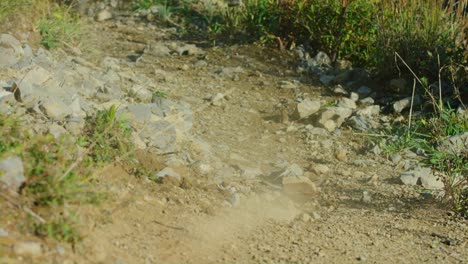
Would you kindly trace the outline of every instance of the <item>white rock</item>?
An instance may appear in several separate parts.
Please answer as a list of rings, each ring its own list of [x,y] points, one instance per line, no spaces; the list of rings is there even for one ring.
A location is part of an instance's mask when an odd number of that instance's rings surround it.
[[[346,108],[355,109],[357,108],[355,100],[354,100],[347,98],[341,98],[337,105],[338,107],[342,107]]]
[[[326,129],[331,132],[342,125],[345,120],[352,115],[353,111],[352,109],[343,107],[329,107],[321,112],[317,121],[316,122],[317,125]]]
[[[298,103],[296,108],[296,112],[298,119],[302,119],[306,118],[315,113],[319,110],[321,105],[320,102],[320,101],[315,100],[313,101],[309,99],[306,99],[299,103]]]
[[[103,10],[99,12],[96,16],[96,20],[100,22],[111,19],[113,16],[111,12],[107,10]]]
[[[16,191],[26,180],[24,173],[24,169],[22,160],[18,156],[14,156],[1,160],[0,161],[0,190],[4,188],[10,189]]]

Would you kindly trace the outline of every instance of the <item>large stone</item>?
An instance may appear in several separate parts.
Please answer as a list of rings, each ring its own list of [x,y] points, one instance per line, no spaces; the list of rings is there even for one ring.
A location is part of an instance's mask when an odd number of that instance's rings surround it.
[[[6,188],[12,190],[17,191],[20,186],[26,181],[24,174],[24,169],[22,160],[18,156],[15,156],[0,160],[0,189]]]
[[[40,105],[39,107],[44,114],[49,118],[53,120],[62,121],[67,116],[71,114],[72,112],[68,105],[58,100],[48,100]]]
[[[158,178],[170,177],[178,181],[182,180],[181,179],[181,176],[171,168],[169,167],[167,167],[157,173],[156,176]]]
[[[100,22],[111,19],[113,16],[111,12],[107,10],[103,10],[99,12],[96,16],[96,20]]]
[[[372,105],[364,108],[360,109],[355,113],[358,115],[359,115],[367,117],[375,117],[379,115],[380,113],[380,106],[378,105]]]
[[[352,115],[353,111],[353,110],[349,108],[339,107],[330,107],[320,112],[318,120],[317,118],[316,125],[317,125],[326,129],[331,132],[340,127],[346,119]]]
[[[319,51],[314,58],[314,59],[318,65],[329,65],[331,64],[331,60],[327,54],[321,51]]]
[[[302,168],[299,165],[295,164],[291,164],[282,169],[271,173],[269,176],[272,181],[277,181],[285,177],[296,177],[303,176],[304,172]]]
[[[37,257],[41,255],[43,253],[41,244],[38,242],[29,241],[25,242],[17,242],[12,246],[13,251],[16,255]]]
[[[144,54],[146,54],[157,57],[165,57],[170,55],[171,50],[163,43],[159,42],[154,42],[156,43],[151,43],[145,47],[144,52]]]
[[[347,98],[341,98],[337,105],[338,107],[342,107],[346,108],[355,109],[357,108],[355,101],[351,99]]]
[[[176,151],[176,129],[174,125],[167,121],[162,120],[153,122],[146,125],[140,134],[140,138],[150,147],[154,147],[158,149],[162,152],[171,152]]]
[[[357,116],[353,116],[346,121],[346,125],[347,125],[359,131],[367,131],[371,129],[372,127],[372,125],[369,120],[365,117],[361,115],[355,115]]]
[[[467,154],[468,152],[468,132],[465,132],[465,133],[449,137],[441,141],[438,146],[438,150],[446,153],[449,154],[461,155],[463,153]]]
[[[24,55],[24,52],[21,44],[17,39],[10,35],[6,34],[1,34],[0,37],[0,68],[3,67],[10,67],[16,64],[21,60]]]
[[[186,44],[188,45],[181,46],[177,48],[177,53],[180,55],[200,55],[204,54],[204,51],[193,44]]]
[[[317,193],[317,189],[314,183],[308,178],[304,176],[288,176],[282,178],[282,182],[283,190],[285,193],[294,197],[298,197],[311,196]]]
[[[320,102],[315,100],[313,101],[309,99],[306,99],[301,102],[297,104],[296,111],[296,116],[298,119],[302,119],[306,118],[315,113],[319,110],[321,105]]]
[[[398,101],[393,104],[393,108],[394,112],[399,113],[400,113],[405,109],[410,107],[411,105],[412,97],[407,97]],[[419,96],[415,96],[413,103],[414,106],[416,106],[420,104],[421,102],[421,100]]]
[[[422,186],[427,189],[436,190],[442,190],[444,187],[444,183],[436,176],[432,172],[430,173],[426,173],[421,175],[420,177],[420,181]]]

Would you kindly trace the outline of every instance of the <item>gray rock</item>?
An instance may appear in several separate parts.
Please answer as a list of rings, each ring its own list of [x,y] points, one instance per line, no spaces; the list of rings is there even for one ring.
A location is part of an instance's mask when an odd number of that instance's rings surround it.
[[[239,67],[228,67],[222,68],[222,69],[217,71],[217,75],[218,74],[223,77],[227,77],[230,78],[234,77],[235,74],[242,73],[244,72],[244,69],[242,67],[238,66]]]
[[[194,65],[194,67],[199,68],[203,68],[208,66],[208,64],[206,60],[198,60]]]
[[[296,164],[292,164],[282,169],[271,173],[270,176],[273,179],[277,179],[290,176],[297,177],[302,176],[304,173],[303,169],[298,165]]]
[[[241,201],[240,194],[236,192],[235,192],[228,197],[228,201],[231,205],[233,207],[238,207],[240,204],[240,199]]]
[[[377,117],[380,113],[380,106],[378,105],[372,105],[358,110],[356,113],[358,115],[364,116],[369,118],[373,117]]]
[[[203,55],[204,53],[204,51],[197,47],[193,44],[188,44],[177,48],[177,53],[180,55]]]
[[[375,101],[372,97],[367,97],[362,99],[358,102],[362,105],[372,105],[376,102]]]
[[[221,106],[223,102],[224,96],[225,98],[224,94],[220,93],[215,94],[217,95],[212,96],[211,100],[211,104],[215,106]]]
[[[393,164],[398,164],[401,160],[402,159],[401,155],[397,154],[394,154],[390,155],[390,160],[391,160]]]
[[[405,109],[410,107],[411,105],[411,103],[412,97],[407,97],[398,101],[393,104],[393,109],[395,113],[400,113]],[[421,102],[421,100],[419,96],[415,96],[413,104],[416,106],[420,104]]]
[[[346,95],[350,94],[341,86],[343,85],[337,84],[333,89],[333,93],[339,95]]]
[[[6,91],[0,88],[0,104],[14,104],[16,101],[13,93],[8,91]]]
[[[302,119],[306,118],[315,113],[319,110],[321,105],[319,101],[315,100],[313,101],[308,98],[297,104],[296,111],[296,116],[298,119]]]
[[[285,89],[296,89],[298,87],[296,83],[289,81],[284,80],[280,82],[280,88]]]
[[[357,102],[359,99],[359,95],[357,93],[353,92],[350,94],[350,99],[354,101],[355,102]]]
[[[325,85],[329,85],[335,78],[335,76],[333,75],[321,75],[319,79],[321,83]]]
[[[42,247],[40,243],[36,242],[29,241],[27,242],[18,242],[13,245],[13,251],[16,255],[27,256],[34,256],[36,257],[42,255]]]
[[[120,69],[120,65],[119,59],[111,57],[106,57],[108,56],[104,57],[101,63],[102,67],[107,68],[105,69],[110,69],[114,71],[119,71]]]
[[[53,120],[62,121],[63,121],[65,117],[71,114],[72,112],[68,105],[62,102],[63,101],[53,100],[49,100],[47,101],[42,103],[39,107],[44,114],[49,118]]]
[[[360,97],[365,97],[369,95],[372,91],[369,87],[365,86],[362,86],[358,88],[356,92],[358,93]]]
[[[361,198],[361,201],[365,203],[370,203],[372,202],[372,198],[368,191],[363,191]]]
[[[145,56],[147,54],[156,57],[165,57],[170,55],[171,50],[163,43],[159,42],[154,42],[156,43],[151,43],[146,46],[144,50],[144,51]]]
[[[0,68],[3,67],[11,67],[16,64],[21,60],[24,55],[24,51],[22,47],[20,42],[17,39],[10,35],[6,34],[1,34],[0,37]]]
[[[85,121],[82,117],[78,116],[72,116],[67,119],[67,122],[64,127],[69,133],[73,135],[80,135],[85,125]]]
[[[113,16],[111,12],[107,10],[103,10],[99,12],[96,16],[96,20],[99,22],[100,22],[111,19]]]
[[[315,164],[313,167],[313,171],[314,169],[315,173],[322,175],[320,174],[325,174],[329,172],[330,170],[331,169],[327,166],[323,164]]]
[[[170,177],[175,179],[179,181],[181,180],[181,176],[171,168],[169,167],[167,167],[157,173],[156,176],[158,178]]]
[[[0,160],[0,189],[4,188],[13,190],[17,191],[20,186],[26,181],[24,174],[24,169],[22,160],[18,156],[15,156]]]
[[[319,117],[316,122],[317,125],[326,129],[331,132],[340,127],[347,118],[351,116],[353,111],[349,108],[339,107],[330,107],[320,112]]]
[[[427,189],[432,189],[439,190],[444,188],[443,182],[434,175],[431,168],[423,167],[417,167],[412,170],[406,171],[401,174],[400,179],[404,184],[409,185],[417,185],[419,181],[423,187]]]
[[[400,179],[401,180],[403,184],[408,185],[417,185],[419,178],[419,174],[417,174],[413,171],[406,171],[401,174]]]
[[[140,134],[140,138],[145,142],[146,142],[149,147],[154,147],[158,149],[162,152],[171,152],[176,151],[176,129],[174,125],[169,122],[164,120],[153,122],[146,125]]]
[[[327,54],[321,51],[319,51],[314,58],[315,62],[319,65],[329,65],[331,64],[331,60]]]
[[[60,138],[60,136],[67,134],[67,130],[63,127],[57,124],[53,124],[48,127],[48,133],[52,134],[56,140]]]
[[[351,99],[347,98],[341,98],[337,105],[339,107],[354,109],[358,108],[357,107],[355,101]]]
[[[465,132],[465,133],[449,137],[441,141],[438,145],[437,149],[442,152],[444,152],[450,154],[460,155],[463,153],[468,153],[468,132]]]
[[[420,179],[421,184],[424,188],[434,190],[440,190],[444,189],[444,184],[438,177],[434,175],[432,171],[429,173],[421,174]]]
[[[356,130],[361,131],[367,131],[371,129],[372,127],[372,125],[369,120],[365,117],[361,115],[355,115],[357,116],[353,116],[347,120],[345,124],[348,126],[349,126]]]

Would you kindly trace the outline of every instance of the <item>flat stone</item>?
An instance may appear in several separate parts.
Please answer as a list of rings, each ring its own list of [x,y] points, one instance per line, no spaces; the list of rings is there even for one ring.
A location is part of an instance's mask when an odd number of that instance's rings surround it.
[[[60,137],[61,136],[67,134],[67,130],[64,127],[57,124],[53,124],[48,127],[48,132],[53,135],[55,139],[59,139]]]
[[[113,16],[111,12],[107,10],[103,10],[99,12],[96,16],[96,20],[99,22],[100,22],[111,19]]]
[[[354,100],[347,98],[341,98],[337,105],[337,107],[342,107],[346,108],[355,109],[357,108],[356,103]]]
[[[24,174],[24,168],[22,160],[18,156],[15,156],[0,160],[0,189],[4,188],[13,190],[17,191],[20,186],[26,181]]]
[[[321,101],[313,101],[309,99],[306,99],[301,102],[297,104],[296,111],[296,116],[298,119],[302,119],[306,118],[315,113],[319,110],[321,105],[320,102]]]
[[[146,142],[149,147],[154,147],[158,149],[162,152],[171,152],[176,151],[176,141],[177,137],[176,130],[175,126],[168,122],[163,120],[159,120],[161,121],[152,122],[146,125],[140,134],[140,138],[145,142]]]
[[[468,153],[468,132],[465,132],[465,133],[449,137],[441,141],[438,145],[437,149],[448,154],[452,154],[459,155],[463,153]]]
[[[340,127],[346,119],[352,115],[353,111],[352,109],[343,107],[330,107],[320,112],[319,117],[316,122],[317,125],[328,130],[328,131],[333,132],[335,129]]]
[[[379,115],[380,113],[380,106],[378,105],[371,105],[358,110],[356,113],[356,115],[359,115],[367,117],[375,117]]]
[[[420,181],[422,186],[427,189],[436,190],[440,190],[444,189],[444,185],[443,181],[433,174],[431,170],[431,173],[422,174],[420,177]]]
[[[27,256],[38,256],[42,255],[42,247],[40,243],[36,242],[18,242],[13,245],[13,251],[16,255]]]
[[[393,104],[393,109],[395,113],[400,113],[405,109],[410,107],[411,105],[411,103],[412,97],[407,97],[398,101]],[[414,106],[416,106],[420,104],[421,102],[421,100],[419,96],[415,96],[413,103]]]
[[[171,168],[169,167],[167,167],[157,173],[156,175],[158,178],[171,177],[179,181],[181,180],[181,176]]]
[[[368,97],[364,98],[360,100],[359,101],[360,104],[363,105],[372,105],[376,102],[375,101],[372,97]]]
[[[314,59],[318,65],[329,65],[331,64],[331,60],[327,54],[325,52],[319,51],[314,58]]]
[[[308,178],[304,176],[288,176],[282,178],[283,191],[287,194],[294,195],[298,194],[301,195],[313,195],[317,193],[317,189],[314,183]]]
[[[21,44],[17,39],[12,36],[8,34],[1,34],[0,37],[0,68],[3,67],[11,67],[16,64],[21,60],[24,55],[24,51]]]
[[[333,87],[333,93],[339,95],[346,95],[350,94],[341,86],[343,85],[338,84],[337,85]]]
[[[68,105],[62,102],[63,101],[53,100],[48,100],[40,105],[39,107],[44,114],[49,118],[53,120],[61,121],[72,112]]]

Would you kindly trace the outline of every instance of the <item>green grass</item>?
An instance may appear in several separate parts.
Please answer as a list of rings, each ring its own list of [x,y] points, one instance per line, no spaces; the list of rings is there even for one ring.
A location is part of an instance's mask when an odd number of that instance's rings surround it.
[[[131,136],[132,129],[129,123],[122,116],[118,116],[114,105],[108,109],[97,112],[95,116],[87,118],[84,131],[76,142],[70,136],[64,135],[57,139],[49,134],[32,134],[22,122],[21,117],[0,115],[0,159],[12,156],[19,156],[23,162],[26,181],[22,186],[19,193],[23,199],[16,199],[24,206],[42,212],[45,221],[40,221],[36,218],[24,219],[17,219],[18,223],[26,227],[26,231],[42,236],[61,241],[76,243],[81,237],[78,226],[79,220],[71,208],[75,205],[100,202],[106,195],[95,192],[92,183],[96,172],[103,164],[117,162],[117,159],[129,157],[133,151]]]
[[[83,36],[82,27],[79,17],[71,12],[70,8],[66,6],[54,5],[48,15],[39,20],[36,27],[38,28],[42,37],[40,43],[49,49],[61,46],[73,46],[78,44]]]
[[[438,147],[441,142],[448,137],[453,136],[460,135],[468,131],[468,120],[457,113],[449,107],[444,107],[435,113],[426,115],[413,122],[412,128],[401,125],[396,126],[391,130],[386,132],[391,137],[383,143],[383,151],[388,154],[401,152],[407,150],[418,151],[424,155],[422,162],[441,174],[444,185],[445,199],[451,203],[453,209],[462,216],[468,218],[468,153],[466,148],[459,153],[452,153]]]

